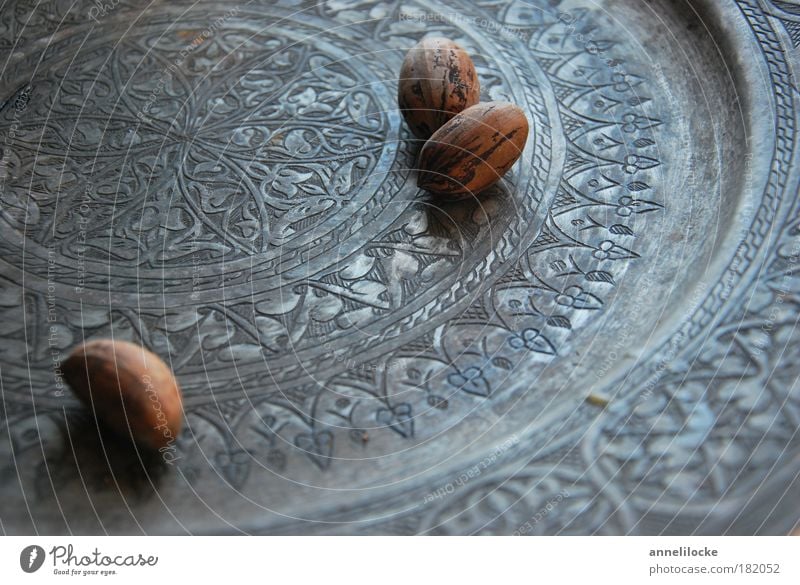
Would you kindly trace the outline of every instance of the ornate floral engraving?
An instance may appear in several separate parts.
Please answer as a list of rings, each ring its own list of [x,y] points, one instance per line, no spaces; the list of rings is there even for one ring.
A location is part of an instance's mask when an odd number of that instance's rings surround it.
[[[14,11],[0,13],[0,26],[19,44],[0,86],[3,169],[0,245],[5,262],[0,278],[3,441],[10,479],[21,458],[36,460],[18,478],[50,523],[58,523],[58,493],[84,492],[105,503],[111,491],[144,507],[179,495],[167,472],[167,496],[133,469],[113,467],[110,489],[107,462],[69,456],[76,437],[90,436],[80,410],[58,384],[55,358],[85,337],[111,336],[139,341],[170,360],[185,390],[187,418],[175,470],[196,494],[230,488],[251,504],[266,481],[288,499],[280,513],[300,513],[287,485],[333,485],[358,463],[415,447],[422,453],[453,425],[476,412],[492,418],[520,375],[531,378],[575,354],[574,335],[603,316],[625,277],[642,263],[653,228],[670,207],[660,140],[670,129],[664,91],[648,65],[627,54],[599,14],[563,2],[286,2],[249,3],[205,35],[210,17],[224,12],[212,2],[185,12],[180,2],[155,10],[125,2],[97,23],[77,18],[91,6],[18,2]],[[764,243],[789,182],[795,112],[784,50],[759,4],[734,1],[767,56],[782,129],[759,220],[748,233],[734,278],[715,288],[687,320],[680,348],[709,330],[709,316],[725,313],[703,351],[676,355],[656,371],[667,346],[650,356],[641,378],[603,410],[586,404],[562,420],[560,446],[544,448],[554,426],[532,430],[524,443],[451,498],[417,507],[416,486],[385,500],[405,513],[373,527],[376,532],[516,532],[610,532],[669,529],[681,504],[690,501],[702,516],[721,498],[745,492],[741,477],[765,471],[771,452],[793,443],[800,407],[790,391],[798,376],[787,356],[796,348],[795,223],[785,224],[779,245]],[[524,106],[533,124],[526,156],[503,185],[479,200],[453,206],[433,200],[413,187],[416,146],[397,113],[393,81],[404,51],[427,32],[452,37],[473,53],[486,99],[509,99]],[[746,267],[768,246],[771,260],[747,307],[736,313],[726,288],[747,286]],[[22,14],[33,14],[41,37],[60,30],[42,49],[23,23]],[[327,529],[281,519],[263,525],[288,530]],[[772,2],[790,35],[791,2]],[[112,25],[144,14],[121,39]],[[353,509],[370,510],[369,493]],[[558,506],[540,514],[559,493]],[[728,430],[745,420],[734,438]]]

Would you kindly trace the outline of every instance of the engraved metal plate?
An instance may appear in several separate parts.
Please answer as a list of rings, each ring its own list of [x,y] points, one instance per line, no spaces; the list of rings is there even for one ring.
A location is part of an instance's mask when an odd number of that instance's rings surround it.
[[[0,8],[0,223],[0,392],[0,528],[7,533],[464,533],[539,534],[786,533],[800,516],[800,424],[798,307],[800,302],[796,67],[800,42],[800,4],[795,0],[579,0],[375,1],[369,0],[206,2],[18,0]],[[413,170],[418,149],[395,105],[397,76],[405,51],[427,33],[453,38],[473,55],[485,99],[513,101],[527,112],[532,128],[524,157],[498,187],[470,202],[446,203],[417,190]],[[138,453],[103,433],[66,389],[57,365],[75,343],[98,336],[134,340],[169,360],[185,392],[185,431],[161,457]]]

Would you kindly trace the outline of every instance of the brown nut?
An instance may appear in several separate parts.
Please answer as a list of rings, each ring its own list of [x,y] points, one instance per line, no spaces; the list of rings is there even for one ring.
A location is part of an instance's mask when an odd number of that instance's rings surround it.
[[[527,119],[523,111],[513,104],[502,102],[487,102],[470,107],[442,126],[423,146],[420,155],[418,186],[436,194],[459,197],[477,194],[499,181],[521,155],[527,140],[529,128]]]
[[[182,404],[180,388],[169,367],[156,355],[142,347],[126,341],[94,340],[77,347],[61,366],[65,379],[75,393],[95,414],[98,420],[123,437],[133,438],[137,444],[156,450],[168,447],[178,436],[182,423]]]
[[[473,62],[464,49],[454,42],[445,38],[426,38],[409,50],[403,62],[398,89],[398,101],[401,112],[415,136],[426,140],[446,122],[459,112],[479,102],[480,86]]]

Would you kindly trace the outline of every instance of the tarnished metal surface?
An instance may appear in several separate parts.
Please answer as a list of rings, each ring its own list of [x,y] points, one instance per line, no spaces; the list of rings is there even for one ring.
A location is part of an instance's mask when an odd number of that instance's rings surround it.
[[[15,2],[0,11],[0,129],[1,358],[0,521],[4,532],[575,533],[782,533],[798,517],[798,305],[800,301],[795,79],[800,33],[800,3],[774,0],[634,1],[305,2]],[[404,51],[429,32],[453,38],[473,54],[485,99],[513,101],[528,113],[532,131],[524,157],[500,187],[473,201],[445,204],[415,189],[414,163],[417,147],[396,108],[396,80]],[[170,361],[184,389],[188,427],[164,459],[143,457],[98,432],[59,378],[57,363],[82,338],[112,337],[140,342]]]

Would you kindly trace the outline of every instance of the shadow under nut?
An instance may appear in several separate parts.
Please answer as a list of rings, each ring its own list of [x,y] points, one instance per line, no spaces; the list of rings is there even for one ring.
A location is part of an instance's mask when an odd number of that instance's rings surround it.
[[[101,423],[122,437],[132,438],[137,444],[155,450],[169,446],[179,435],[182,424],[183,412],[180,388],[170,368],[156,355],[141,346],[126,341],[94,340],[75,348],[61,366],[65,379],[75,394],[96,416]]]

